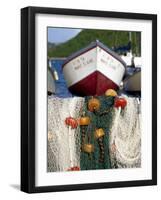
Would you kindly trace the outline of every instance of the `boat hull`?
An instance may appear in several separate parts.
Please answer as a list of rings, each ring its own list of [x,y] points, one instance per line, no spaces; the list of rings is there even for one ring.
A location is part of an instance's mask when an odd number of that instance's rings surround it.
[[[137,71],[139,72],[136,72],[132,75],[125,79],[124,84],[124,90],[128,92],[140,92],[141,90],[141,71]]]
[[[84,78],[84,79],[69,87],[69,91],[73,94],[80,96],[87,96],[85,95],[95,96],[93,95],[99,96],[103,94],[104,94],[107,89],[111,89],[111,88],[116,90],[118,89],[118,85],[116,84],[101,73],[98,71],[97,71]]]
[[[72,94],[80,96],[86,96],[103,95],[107,89],[116,89],[119,87],[120,83],[121,82],[125,71],[125,67],[121,61],[114,57],[114,55],[109,52],[108,52],[103,48],[99,46],[95,46],[95,47],[87,49],[74,57],[64,64],[63,69],[64,76],[66,80],[67,84],[68,87]]]
[[[48,87],[48,93],[49,95],[54,94],[55,94],[56,89],[55,86],[55,82],[52,70],[50,70],[52,69],[48,67],[48,85],[47,83]]]

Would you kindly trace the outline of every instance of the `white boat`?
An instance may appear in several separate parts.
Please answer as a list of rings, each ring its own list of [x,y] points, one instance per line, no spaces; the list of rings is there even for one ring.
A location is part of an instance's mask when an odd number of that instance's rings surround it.
[[[125,72],[126,64],[116,53],[111,50],[106,46],[100,42],[96,40],[96,41],[91,43],[90,45],[83,49],[75,53],[67,58],[63,65],[63,71],[66,82],[68,87],[72,94],[75,94],[81,96],[98,95],[102,95],[108,89],[117,89],[121,82]]]
[[[137,67],[141,68],[142,62],[141,57],[137,56],[133,56],[131,50],[129,53],[128,51],[126,55],[121,55],[122,60],[126,63],[127,67],[134,67],[139,68]]]

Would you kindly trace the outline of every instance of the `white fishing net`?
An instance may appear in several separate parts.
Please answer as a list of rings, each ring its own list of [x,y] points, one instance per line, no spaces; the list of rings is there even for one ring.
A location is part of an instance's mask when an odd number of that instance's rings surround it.
[[[111,128],[110,133],[110,153],[112,168],[124,168],[141,167],[141,137],[140,116],[140,103],[138,98],[136,98],[124,96],[125,97],[127,101],[127,105],[123,112],[122,110],[121,112],[121,108],[115,108],[114,113],[114,117]]]
[[[70,116],[74,118],[78,118],[80,115],[80,111],[84,103],[84,98],[80,97],[64,98],[60,98],[52,96],[48,98],[48,162],[47,171],[49,172],[62,171],[66,171],[72,167],[76,166],[80,167],[80,146],[79,125],[77,129],[71,129],[71,127],[66,126],[65,121],[66,118]]]

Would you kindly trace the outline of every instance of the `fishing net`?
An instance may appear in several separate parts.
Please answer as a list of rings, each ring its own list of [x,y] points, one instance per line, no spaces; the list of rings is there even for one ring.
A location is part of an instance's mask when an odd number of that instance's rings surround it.
[[[78,129],[71,129],[71,127],[66,126],[65,121],[66,118],[70,116],[76,118],[80,115],[80,111],[83,105],[84,101],[84,99],[80,97],[66,98],[60,98],[53,96],[49,97],[48,98],[48,156],[48,162],[47,171],[49,172],[62,171],[66,171],[70,168],[74,166],[80,166],[80,134],[79,127],[76,128]]]
[[[109,128],[112,121],[112,112],[110,108],[113,106],[114,98],[112,97],[100,96],[96,98],[100,101],[100,107],[98,111],[94,112],[92,112],[88,111],[87,106],[88,108],[88,101],[93,97],[86,97],[83,109],[85,113],[85,115],[90,117],[91,121],[90,125],[87,127],[85,127],[85,134],[86,140],[85,138],[85,143],[88,143],[93,144],[94,148],[94,152],[89,154],[85,152],[81,151],[81,170],[105,169],[107,169],[111,168],[110,164],[109,147]],[[105,152],[103,161],[101,163],[100,160],[101,151],[100,146],[98,141],[99,140],[94,137],[95,130],[100,128],[104,131],[105,135],[102,139],[102,147],[104,152]],[[83,128],[82,126],[81,129]]]
[[[141,138],[139,102],[137,98],[123,96],[127,101],[127,106],[123,109],[113,107],[114,101],[114,97],[100,96],[95,97],[100,101],[100,109],[91,113],[88,109],[88,102],[92,97],[88,96],[83,98],[82,97],[62,98],[52,96],[48,98],[48,161],[47,172],[66,171],[76,166],[83,170],[105,169],[114,168],[124,168],[141,167]],[[77,119],[83,116],[88,116],[92,122],[86,126],[78,126],[75,130],[65,124],[65,119],[70,116]],[[82,141],[86,144],[90,144],[94,146],[94,151],[90,153],[86,152],[82,149]],[[94,136],[96,129],[102,129],[105,134],[100,140]],[[100,163],[100,158],[103,153],[103,158]]]
[[[126,107],[122,112],[121,108],[114,108],[113,119],[112,125],[110,131],[110,155],[112,168],[126,168],[141,167],[141,137],[140,116],[140,103],[138,99],[139,98],[136,98],[124,96],[125,97],[127,101],[127,105]]]

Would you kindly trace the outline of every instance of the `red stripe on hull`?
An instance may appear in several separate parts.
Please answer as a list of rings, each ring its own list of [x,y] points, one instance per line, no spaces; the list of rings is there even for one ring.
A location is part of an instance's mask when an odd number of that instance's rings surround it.
[[[107,89],[118,89],[118,85],[116,84],[111,80],[105,76],[101,73],[97,71],[96,71],[80,81],[73,85],[69,87],[70,92],[73,94],[80,96],[96,96],[94,95],[100,96],[104,94]]]

